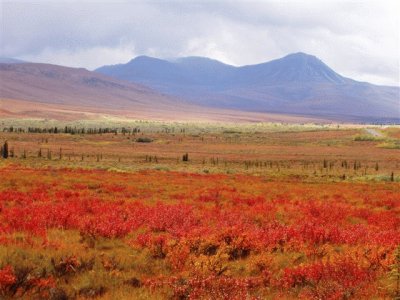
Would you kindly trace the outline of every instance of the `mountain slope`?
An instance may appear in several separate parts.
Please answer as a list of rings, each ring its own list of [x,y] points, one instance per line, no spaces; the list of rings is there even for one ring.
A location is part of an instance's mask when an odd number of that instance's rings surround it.
[[[266,63],[241,67],[238,68],[238,75],[237,82],[238,84],[250,81],[253,83],[270,85],[274,84],[291,83],[305,83],[309,82],[318,83],[330,83],[337,84],[350,83],[351,80],[341,76],[335,72],[315,56],[304,54],[306,53],[299,53],[291,54],[279,59],[274,60]]]
[[[320,60],[314,56],[302,53],[295,53],[276,60],[261,64],[238,67],[227,65],[217,61],[199,57],[192,57],[177,59],[169,61],[147,57],[138,57],[126,64],[101,67],[95,71],[122,79],[144,84],[164,93],[185,98],[196,104],[214,107],[231,108],[249,111],[261,111],[308,114],[327,116],[338,116],[344,119],[371,120],[391,118],[400,119],[400,88],[394,87],[378,86],[353,80],[339,75]]]
[[[101,107],[108,108],[132,108],[136,105],[170,105],[177,102],[171,97],[165,96],[146,87],[136,84],[119,80],[83,69],[71,68],[47,64],[29,63],[20,63],[16,64],[0,64],[0,97],[4,98],[24,100],[55,104],[60,104]]]
[[[223,84],[227,78],[234,74],[235,67],[227,65],[215,60],[201,57],[190,57],[180,58],[169,61],[159,59],[146,56],[139,56],[132,60],[126,64],[122,64],[110,66],[105,66],[97,69],[96,71],[116,78],[139,82],[143,84],[155,85],[159,84],[160,86],[169,85],[212,85]]]
[[[189,104],[179,98],[167,96],[141,85],[128,82],[83,69],[71,68],[46,64],[30,63],[0,64],[0,117],[21,118],[38,118],[70,120],[77,120],[108,117],[125,117],[142,119],[192,121],[202,120],[209,121],[262,121],[307,122],[325,122],[325,119],[303,116],[291,116],[279,114],[254,113],[235,111],[223,109],[212,109]]]

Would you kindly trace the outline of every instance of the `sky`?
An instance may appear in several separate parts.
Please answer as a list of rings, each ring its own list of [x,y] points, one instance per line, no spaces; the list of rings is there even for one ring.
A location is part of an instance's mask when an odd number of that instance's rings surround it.
[[[315,55],[340,74],[357,80],[386,85],[400,85],[400,0],[333,1],[329,0],[237,1],[128,1],[54,0],[40,1],[0,0],[0,48],[0,56],[75,67],[82,67],[92,70],[103,65],[125,63],[139,55],[147,55],[162,58],[170,58],[186,56],[207,56],[235,66],[263,63],[298,51]]]

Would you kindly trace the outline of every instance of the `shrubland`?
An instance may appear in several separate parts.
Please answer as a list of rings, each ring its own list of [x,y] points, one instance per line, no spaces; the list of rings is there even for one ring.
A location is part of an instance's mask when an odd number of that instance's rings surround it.
[[[0,297],[7,299],[169,299],[330,299],[399,298],[400,193],[398,149],[381,147],[382,140],[356,140],[357,136],[365,134],[363,128],[330,126],[258,125],[188,125],[153,124],[116,127],[109,131],[77,133],[57,131],[28,132],[17,123],[0,134],[1,145],[7,140],[9,156],[0,160]],[[398,140],[399,128],[376,128],[385,134],[384,140],[392,142]],[[139,138],[152,139],[149,143],[137,142]],[[59,129],[66,124],[56,124]]]

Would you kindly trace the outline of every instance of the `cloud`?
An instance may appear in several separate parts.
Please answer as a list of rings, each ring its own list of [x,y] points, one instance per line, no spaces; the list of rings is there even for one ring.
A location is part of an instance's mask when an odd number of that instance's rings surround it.
[[[62,1],[5,1],[1,5],[1,56],[13,57],[72,66],[81,66],[91,69],[106,64],[124,63],[134,56],[143,54],[164,58],[195,55],[206,56],[236,65],[254,64],[281,57],[289,53],[301,51],[316,55],[335,70],[343,75],[380,84],[400,85],[399,64],[400,42],[399,1],[324,1],[320,0],[298,1],[151,1]]]

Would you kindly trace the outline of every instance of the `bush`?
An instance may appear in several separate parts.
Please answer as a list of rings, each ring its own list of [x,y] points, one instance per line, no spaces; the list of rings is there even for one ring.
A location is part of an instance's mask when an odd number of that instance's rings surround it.
[[[141,143],[149,143],[153,142],[153,139],[146,137],[141,137],[137,139],[136,138],[136,142]]]
[[[354,138],[354,141],[379,141],[383,139],[381,138],[369,135],[359,135]]]

